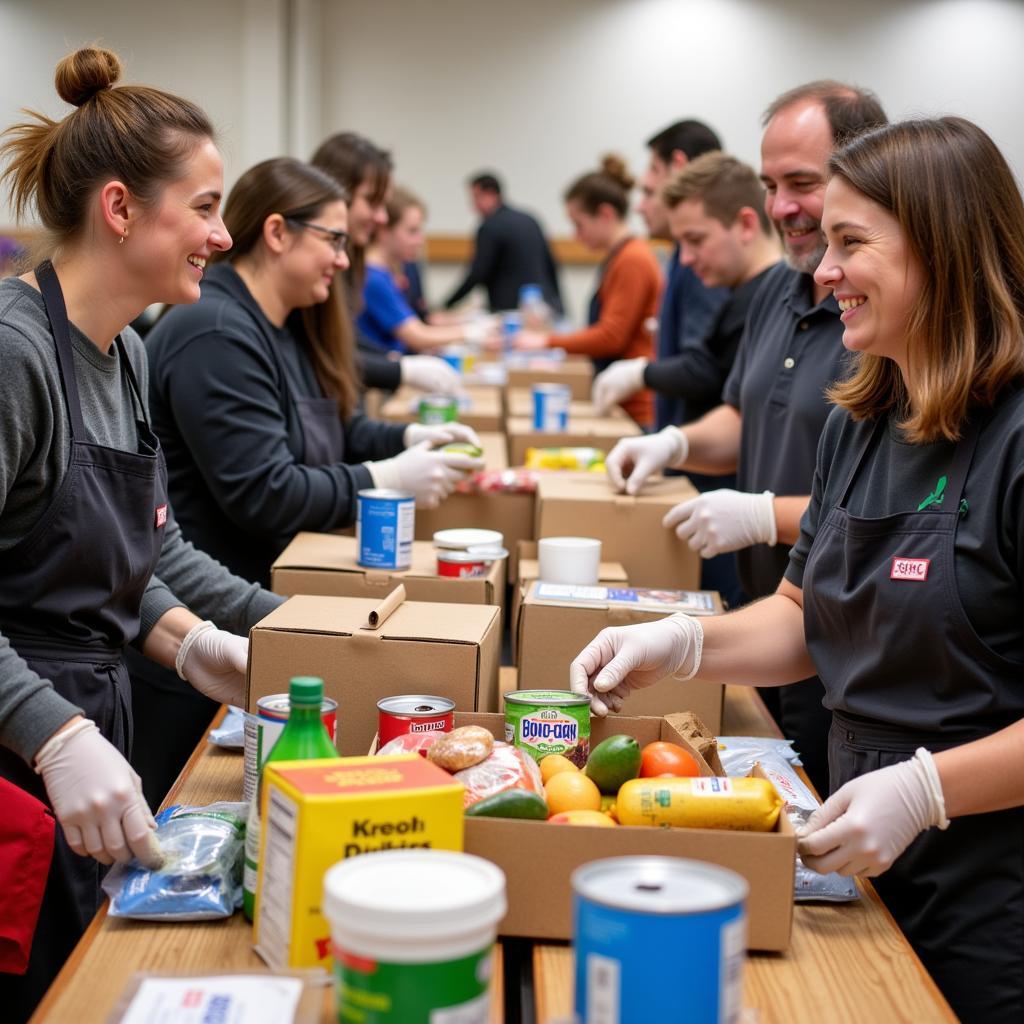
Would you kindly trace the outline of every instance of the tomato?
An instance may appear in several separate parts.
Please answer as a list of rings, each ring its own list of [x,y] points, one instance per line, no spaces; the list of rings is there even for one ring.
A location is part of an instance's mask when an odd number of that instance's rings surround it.
[[[655,741],[642,748],[640,776],[646,778],[661,776],[686,777],[694,777],[700,774],[698,764],[692,755],[679,745],[663,741]]]

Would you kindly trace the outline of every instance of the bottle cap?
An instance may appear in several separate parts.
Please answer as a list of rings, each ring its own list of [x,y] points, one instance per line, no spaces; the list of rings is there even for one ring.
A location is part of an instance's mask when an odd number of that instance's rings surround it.
[[[323,699],[324,684],[322,678],[309,676],[291,677],[289,684],[289,699],[292,704],[314,705],[319,706]]]

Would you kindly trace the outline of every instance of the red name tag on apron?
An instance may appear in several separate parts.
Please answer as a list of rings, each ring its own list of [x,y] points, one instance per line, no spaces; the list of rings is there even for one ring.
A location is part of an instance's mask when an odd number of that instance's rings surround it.
[[[923,581],[927,579],[931,559],[918,559],[893,557],[890,578],[896,580]]]
[[[162,504],[155,509],[155,527],[158,528],[162,527],[166,524],[167,518],[167,512],[168,508],[167,504]]]

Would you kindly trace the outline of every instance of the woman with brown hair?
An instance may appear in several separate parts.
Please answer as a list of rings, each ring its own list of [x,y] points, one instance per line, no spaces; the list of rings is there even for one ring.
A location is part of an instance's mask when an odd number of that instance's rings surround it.
[[[591,300],[587,327],[571,333],[545,335],[523,330],[516,345],[523,348],[555,347],[591,357],[597,373],[619,360],[638,357],[653,358],[654,345],[649,323],[656,316],[662,283],[661,269],[647,242],[634,237],[628,224],[629,196],[634,182],[620,157],[606,156],[599,171],[581,176],[565,193],[566,214],[575,226],[577,239],[588,248],[606,253],[599,272],[597,288]],[[642,390],[624,402],[622,407],[643,427],[653,423],[653,398],[650,390]]]
[[[45,230],[44,258],[32,272],[0,282],[0,396],[7,423],[0,439],[0,776],[49,805],[59,824],[52,851],[45,842],[22,857],[16,888],[4,880],[5,911],[22,910],[31,947],[22,975],[0,974],[0,1000],[5,1020],[25,1020],[100,905],[102,865],[137,857],[149,865],[161,859],[152,837],[154,824],[126,756],[132,737],[131,692],[123,657],[129,643],[218,702],[243,700],[248,648],[247,631],[281,600],[235,576],[184,542],[168,504],[163,454],[148,421],[146,360],[141,340],[127,325],[152,302],[194,303],[207,260],[232,244],[219,212],[223,170],[208,117],[191,102],[152,88],[116,85],[122,65],[110,51],[85,47],[59,62],[56,91],[76,109],[59,121],[39,116],[8,129],[0,153],[16,214],[35,209]],[[33,867],[50,864],[37,925],[23,886]],[[184,601],[225,628],[220,630],[185,608]]]
[[[572,688],[591,694],[597,712],[618,706],[631,689],[671,674],[774,686],[819,673],[834,720],[828,747],[833,794],[811,818],[799,842],[803,862],[819,871],[868,875],[962,1021],[995,1024],[1024,1020],[1024,618],[1024,203],[1005,159],[987,135],[968,121],[951,117],[891,125],[855,139],[833,156],[822,221],[829,247],[814,277],[836,293],[845,327],[844,345],[858,355],[854,375],[832,389],[835,408],[821,437],[811,500],[778,593],[734,614],[705,622],[681,617],[600,634],[572,664]]]

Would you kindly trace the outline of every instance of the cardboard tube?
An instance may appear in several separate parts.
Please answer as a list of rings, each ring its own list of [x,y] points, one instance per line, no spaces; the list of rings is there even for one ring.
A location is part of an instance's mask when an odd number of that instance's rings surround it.
[[[383,601],[370,611],[367,623],[360,628],[367,629],[378,629],[396,609],[404,602],[406,595],[404,585],[399,584]]]

